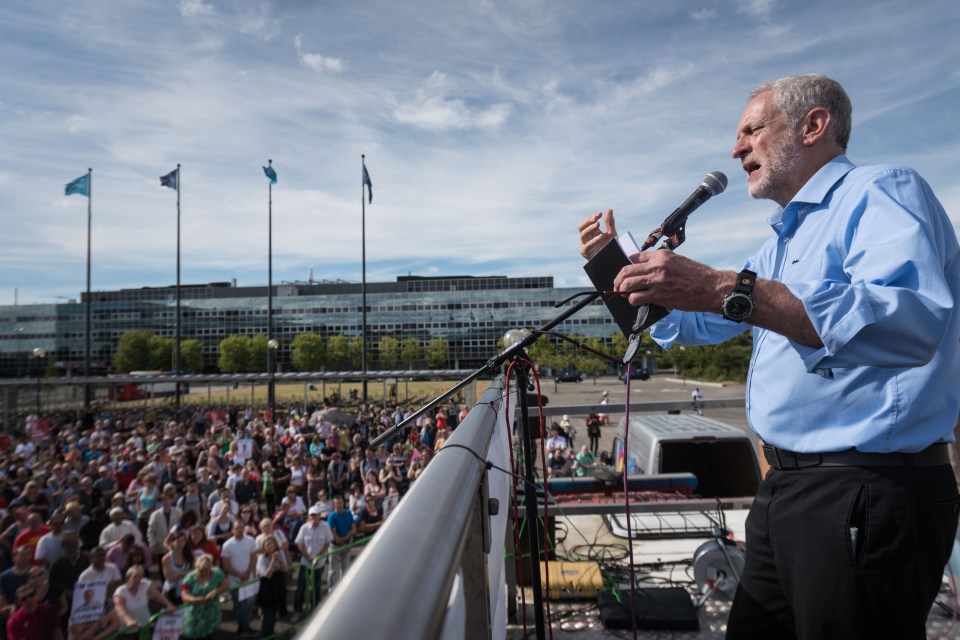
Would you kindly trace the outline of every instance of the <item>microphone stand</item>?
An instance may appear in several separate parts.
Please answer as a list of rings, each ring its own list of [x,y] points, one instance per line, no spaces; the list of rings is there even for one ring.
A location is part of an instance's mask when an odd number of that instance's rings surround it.
[[[539,338],[541,334],[549,332],[564,321],[589,305],[604,294],[599,291],[587,291],[573,296],[561,302],[558,306],[578,297],[582,299],[539,328],[525,335],[522,339],[487,361],[484,365],[473,372],[449,389],[425,404],[407,418],[371,440],[370,445],[375,448],[393,437],[397,432],[405,429],[419,417],[467,385],[485,374],[493,374],[508,360],[531,345]]]
[[[587,291],[560,302],[558,306],[580,297],[578,302],[562,312],[539,329],[524,335],[522,339],[507,348],[445,392],[428,402],[406,419],[395,425],[372,440],[370,445],[375,448],[406,428],[420,416],[473,381],[485,374],[495,372],[508,360],[515,361],[518,380],[518,402],[520,410],[520,432],[524,465],[524,497],[525,517],[527,521],[526,534],[530,557],[530,579],[534,597],[535,621],[538,640],[545,640],[545,626],[542,585],[540,575],[540,558],[543,551],[540,547],[541,529],[537,514],[538,505],[532,443],[533,435],[530,430],[527,392],[529,375],[529,360],[524,351],[543,334],[548,333],[555,327],[587,306],[603,295],[601,291]],[[544,491],[544,501],[548,497]],[[544,487],[546,473],[544,468]]]
[[[528,405],[529,361],[524,349],[511,349],[511,353],[517,375],[518,402],[520,413],[520,431],[524,466],[523,474],[524,516],[526,523],[526,534],[529,562],[529,581],[533,592],[535,627],[538,640],[545,640],[545,618],[543,593],[540,570],[540,557],[546,553],[540,546],[542,531],[538,515],[538,494],[535,475],[533,447],[533,435],[530,423]],[[517,549],[517,562],[523,564],[523,556],[520,549]],[[546,469],[544,469],[544,489],[546,486]],[[544,502],[548,500],[544,490]]]

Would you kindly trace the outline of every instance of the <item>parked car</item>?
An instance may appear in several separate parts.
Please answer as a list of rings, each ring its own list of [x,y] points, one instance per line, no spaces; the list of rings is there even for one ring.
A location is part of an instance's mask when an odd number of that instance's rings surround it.
[[[641,366],[638,364],[630,367],[630,376],[631,380],[648,380],[650,376],[649,370],[645,367]],[[625,368],[619,375],[620,380],[626,384],[627,379],[627,374]]]
[[[571,371],[563,370],[555,379],[556,382],[583,382],[583,375],[578,371]]]

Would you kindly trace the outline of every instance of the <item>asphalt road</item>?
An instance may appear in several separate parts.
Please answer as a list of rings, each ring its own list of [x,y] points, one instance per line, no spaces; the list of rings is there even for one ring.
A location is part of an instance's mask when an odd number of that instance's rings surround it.
[[[645,381],[633,380],[630,386],[630,399],[626,397],[625,383],[612,376],[589,378],[580,383],[568,382],[556,383],[553,379],[541,380],[541,392],[548,397],[547,407],[574,405],[592,405],[601,401],[603,390],[608,392],[608,403],[614,404],[674,401],[690,401],[692,392],[699,387],[704,400],[743,399],[745,394],[745,385],[737,383],[714,383],[674,377],[672,373],[658,374]],[[704,415],[749,432],[744,407],[704,408]],[[576,445],[587,443],[584,416],[571,415],[571,421],[577,430]],[[603,428],[600,444],[601,450],[609,451],[612,445],[614,428]],[[611,425],[616,426],[624,415],[611,413],[610,418]],[[555,420],[559,421],[559,417],[549,416],[548,422]],[[535,401],[531,395],[530,403],[534,405]]]

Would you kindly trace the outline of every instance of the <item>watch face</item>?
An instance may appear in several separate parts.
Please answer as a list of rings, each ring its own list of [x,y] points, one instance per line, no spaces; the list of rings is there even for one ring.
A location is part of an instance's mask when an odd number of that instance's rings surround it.
[[[742,319],[750,315],[753,309],[753,305],[751,300],[748,296],[741,294],[733,294],[725,301],[724,308],[724,313],[729,317],[735,319]]]

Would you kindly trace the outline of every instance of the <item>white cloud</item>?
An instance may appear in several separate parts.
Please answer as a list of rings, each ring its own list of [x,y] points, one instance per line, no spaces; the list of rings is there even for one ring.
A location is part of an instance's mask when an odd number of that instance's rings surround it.
[[[423,83],[413,96],[400,101],[394,108],[392,114],[395,121],[422,129],[439,132],[451,130],[484,129],[498,128],[506,122],[512,111],[512,106],[507,103],[495,103],[479,108],[471,108],[464,99],[447,96],[455,89],[455,83],[445,74],[435,70]]]
[[[756,18],[768,18],[774,9],[776,4],[776,0],[738,0],[737,5],[737,11],[748,16]]]
[[[716,10],[711,8],[701,8],[691,12],[690,14],[693,19],[701,22],[715,19],[718,15]]]
[[[302,35],[299,34],[294,37],[294,45],[296,49],[300,60],[303,65],[316,71],[331,71],[336,73],[340,73],[344,71],[344,65],[340,58],[327,57],[316,53],[307,53],[302,50]]]
[[[213,6],[200,0],[180,0],[180,11],[182,16],[189,17],[212,15],[214,12]]]

